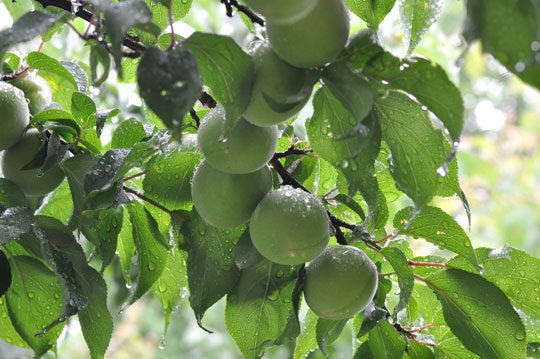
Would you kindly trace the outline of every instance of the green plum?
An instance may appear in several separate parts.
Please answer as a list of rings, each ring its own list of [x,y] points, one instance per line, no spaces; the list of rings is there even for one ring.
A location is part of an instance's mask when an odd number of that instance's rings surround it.
[[[311,9],[315,6],[318,0],[293,0],[295,1],[287,0],[243,0],[247,5],[254,10],[267,18],[277,22],[286,23],[297,21],[308,14]]]
[[[363,251],[355,247],[346,245],[347,246],[329,246],[307,266],[304,288],[304,295],[306,302],[311,310],[320,317],[331,320],[340,320],[352,317],[364,309],[372,300],[377,289],[378,281],[377,267]]]
[[[306,16],[291,24],[285,24],[273,21],[270,17],[266,23],[267,34],[270,43],[275,52],[284,60],[294,66],[302,68],[309,68],[323,65],[334,59],[343,49],[347,41],[350,28],[348,10],[343,0],[318,0],[317,4]]]
[[[22,90],[29,102],[28,105],[29,106],[30,114],[34,115],[48,107],[52,101],[52,92],[46,80],[39,76],[28,75],[28,76],[17,78],[10,81],[10,84]]]
[[[231,228],[248,222],[257,205],[272,188],[272,175],[268,165],[250,174],[231,174],[222,172],[213,168],[205,159],[195,171],[192,181],[191,189],[192,199],[195,207],[200,216],[211,225],[220,228]]]
[[[218,107],[206,115],[203,119],[198,131],[198,144],[207,161],[215,168],[223,172],[235,174],[244,174],[256,171],[265,166],[267,162],[271,159],[276,150],[278,138],[278,131],[276,126],[268,127],[262,127],[254,125],[241,118],[225,137],[221,138],[223,134],[225,121],[225,114],[222,107]]]
[[[20,169],[32,161],[38,153],[42,145],[43,141],[42,137],[36,129],[29,129],[26,133],[16,144],[5,151],[2,160],[2,169],[4,177],[14,182],[24,191],[27,196],[32,197],[42,196],[52,191],[60,185],[64,179],[65,175],[58,165],[41,174],[39,168],[24,170]]]
[[[255,64],[255,75],[250,102],[244,114],[245,119],[255,125],[262,126],[271,126],[285,121],[297,114],[304,106],[310,97],[313,88],[313,84],[309,83],[308,72],[307,70],[294,67],[285,62],[277,56],[268,43],[262,42],[257,45],[252,52],[252,56]]]
[[[250,235],[255,248],[266,258],[276,263],[290,265],[294,265],[307,262],[319,255],[327,245],[329,240],[329,219],[325,208],[317,197],[304,191],[287,186],[283,186],[267,195],[259,204],[253,213],[250,223]]]
[[[0,133],[0,151],[10,147],[17,143],[22,136],[25,128],[29,122],[29,109],[23,92],[19,89],[5,82],[0,81],[0,122],[2,130]]]

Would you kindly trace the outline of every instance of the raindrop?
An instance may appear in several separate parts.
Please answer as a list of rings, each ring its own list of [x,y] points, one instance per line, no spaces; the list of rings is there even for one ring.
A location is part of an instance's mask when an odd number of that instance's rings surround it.
[[[34,293],[32,292],[28,292],[28,294],[27,294],[30,299],[34,298]]]
[[[148,269],[151,271],[152,271],[156,268],[155,267],[154,263],[150,262],[148,265]]]
[[[520,329],[521,330],[516,331],[516,333],[514,333],[514,337],[518,340],[522,341],[525,340],[526,336],[526,335],[525,331]]]
[[[160,342],[159,343],[159,348],[160,350],[164,350],[166,345],[164,335],[161,338]]]

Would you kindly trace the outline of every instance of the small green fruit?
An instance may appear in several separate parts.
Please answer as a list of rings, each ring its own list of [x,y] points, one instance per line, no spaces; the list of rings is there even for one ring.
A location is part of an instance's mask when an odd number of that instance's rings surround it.
[[[284,23],[289,23],[297,21],[306,15],[316,4],[318,0],[269,0],[244,0],[245,3],[252,9],[273,21]]]
[[[276,126],[268,127],[262,127],[256,126],[248,122],[244,118],[240,119],[224,138],[221,138],[223,133],[225,122],[225,115],[222,107],[218,107],[207,114],[203,119],[198,131],[198,144],[207,161],[215,168],[223,172],[235,174],[243,174],[253,172],[263,167],[272,157],[277,146],[278,136],[278,131]]]
[[[191,190],[192,198],[195,207],[200,216],[209,224],[221,228],[231,228],[248,222],[257,205],[272,188],[272,175],[268,165],[252,173],[246,174],[233,174],[225,173],[215,169],[205,160],[196,168],[192,181]]]
[[[343,49],[347,41],[350,28],[348,10],[343,0],[317,0],[318,2],[311,12],[296,22],[289,24],[284,24],[267,19],[266,27],[269,42],[276,53],[284,60],[294,66],[302,68],[309,68],[323,65],[334,59]]]
[[[268,43],[261,43],[253,50],[252,55],[255,65],[255,75],[250,102],[244,114],[246,120],[258,126],[271,126],[285,121],[297,114],[304,106],[310,97],[313,88],[313,84],[309,84],[308,74],[307,70],[294,67],[285,62],[277,56]]]
[[[307,266],[304,288],[304,294],[306,302],[311,310],[320,317],[331,320],[340,320],[352,317],[364,309],[372,300],[377,289],[378,281],[378,275],[376,266],[364,252],[354,246],[330,246]]]
[[[37,196],[42,196],[52,191],[60,185],[64,179],[65,175],[58,165],[54,167],[42,174],[39,173],[39,168],[28,170],[20,169],[33,160],[38,153],[42,145],[42,137],[36,129],[30,129],[16,144],[5,151],[2,160],[2,169],[4,177],[14,182],[30,197]]]
[[[0,123],[1,127],[0,136],[0,151],[10,147],[17,143],[22,136],[25,128],[29,122],[29,109],[23,92],[17,88],[5,82],[0,81]]]
[[[18,78],[10,81],[10,84],[22,90],[29,101],[29,109],[31,114],[34,115],[46,109],[52,103],[52,92],[46,80],[39,76],[28,75],[24,77]]]
[[[255,247],[263,256],[272,261],[280,264],[293,265],[307,262],[319,255],[327,245],[329,240],[329,220],[325,208],[317,197],[304,191],[287,186],[283,186],[267,195],[259,204],[252,215],[250,223],[250,236]]]

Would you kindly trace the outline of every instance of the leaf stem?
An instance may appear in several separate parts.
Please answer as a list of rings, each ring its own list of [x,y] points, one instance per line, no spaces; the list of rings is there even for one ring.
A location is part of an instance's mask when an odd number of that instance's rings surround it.
[[[134,178],[136,178],[144,175],[148,172],[146,171],[142,171],[127,177],[126,177],[121,181],[124,183]]]
[[[408,265],[415,267],[424,267],[443,268],[447,268],[447,262],[443,263],[425,262],[418,262],[410,260],[408,260]]]

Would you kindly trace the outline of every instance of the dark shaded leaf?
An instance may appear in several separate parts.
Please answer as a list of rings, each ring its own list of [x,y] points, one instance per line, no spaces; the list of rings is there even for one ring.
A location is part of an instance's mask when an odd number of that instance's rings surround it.
[[[361,71],[366,64],[373,58],[384,51],[382,47],[379,43],[375,32],[372,30],[365,29],[351,36],[347,45],[340,57],[345,57],[352,70],[357,71]]]
[[[138,255],[137,257],[139,266],[138,278],[135,291],[129,302],[130,304],[134,302],[147,292],[160,277],[166,265],[168,249],[168,245],[159,230],[156,221],[144,207],[139,202],[133,202],[127,205],[133,230],[133,237]]]
[[[330,358],[326,351],[326,346],[336,341],[343,330],[345,326],[349,319],[341,320],[327,320],[320,317],[317,322],[316,329],[316,337],[319,348],[324,355],[328,358]]]
[[[225,295],[231,293],[235,290],[240,274],[234,262],[233,252],[237,242],[244,231],[244,227],[237,227],[229,230],[219,229],[206,224],[205,221],[195,211],[191,212],[181,212],[186,221],[182,224],[180,230],[184,240],[179,245],[182,250],[187,251],[187,271],[190,295],[189,300],[199,325],[202,326],[202,319],[206,310]]]
[[[78,91],[82,93],[86,93],[88,89],[88,77],[86,73],[77,62],[73,61],[60,61],[60,64],[69,71],[72,75],[76,83],[77,83]]]
[[[34,220],[33,211],[27,207],[11,207],[4,210],[0,215],[0,246],[18,239],[22,235],[31,231]]]
[[[2,297],[10,287],[12,279],[11,270],[10,264],[4,252],[0,250],[0,273],[3,273],[0,277],[0,297]]]
[[[15,22],[11,28],[4,30],[0,32],[0,61],[2,60],[6,51],[13,46],[19,43],[28,41],[45,32],[63,18],[62,16],[50,14],[45,12],[37,11],[33,11],[25,14],[15,21]]]
[[[4,178],[0,178],[0,205],[1,205],[7,208],[14,207],[28,207],[29,204],[24,193],[17,184],[9,180]]]
[[[181,49],[165,52],[152,47],[146,50],[137,69],[137,81],[141,96],[149,107],[173,133],[176,138],[180,140],[183,119],[192,107],[201,94],[202,90],[202,84],[199,74],[199,66],[196,59],[189,50]]]

